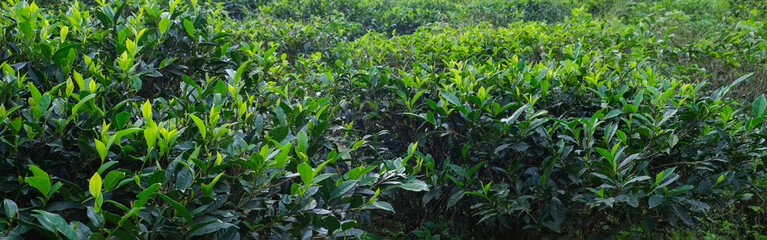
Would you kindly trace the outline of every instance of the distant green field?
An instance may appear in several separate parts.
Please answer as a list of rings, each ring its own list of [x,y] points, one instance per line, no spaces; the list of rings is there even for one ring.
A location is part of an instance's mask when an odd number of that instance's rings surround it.
[[[767,119],[767,2],[751,0],[298,0],[140,0],[34,1],[3,0],[0,7],[0,239],[628,239],[767,239]]]

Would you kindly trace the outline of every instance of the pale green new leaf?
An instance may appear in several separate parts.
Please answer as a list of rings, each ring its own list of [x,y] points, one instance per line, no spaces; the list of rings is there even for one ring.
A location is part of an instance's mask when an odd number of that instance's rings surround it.
[[[90,178],[89,183],[89,190],[91,194],[95,197],[97,197],[102,194],[101,193],[102,183],[102,179],[98,173],[94,173],[92,177]]]

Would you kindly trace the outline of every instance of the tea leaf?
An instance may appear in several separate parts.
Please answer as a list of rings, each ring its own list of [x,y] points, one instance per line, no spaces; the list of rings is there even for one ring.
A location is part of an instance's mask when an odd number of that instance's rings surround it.
[[[94,173],[90,179],[89,182],[89,190],[92,195],[93,196],[97,198],[101,195],[102,183],[102,179],[98,173]]]

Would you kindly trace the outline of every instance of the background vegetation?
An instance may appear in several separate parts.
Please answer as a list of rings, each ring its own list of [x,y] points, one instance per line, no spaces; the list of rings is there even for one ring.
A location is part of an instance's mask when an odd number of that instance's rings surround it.
[[[41,1],[7,0],[0,3],[0,203],[0,239],[228,239],[337,238],[390,239],[597,238],[766,238],[767,211],[764,198],[767,148],[767,41],[767,5],[764,1],[664,0],[660,1],[556,0],[415,0],[212,0],[131,0]]]

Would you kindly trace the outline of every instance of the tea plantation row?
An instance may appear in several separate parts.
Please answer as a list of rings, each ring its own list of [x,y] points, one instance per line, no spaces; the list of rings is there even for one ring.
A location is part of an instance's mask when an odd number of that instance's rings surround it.
[[[0,7],[0,239],[262,239],[359,238],[430,239],[576,238],[765,237],[767,214],[765,203],[767,144],[767,41],[767,4],[763,1],[740,1],[484,0],[447,1],[309,0],[244,1],[152,0],[39,1],[7,0]]]

